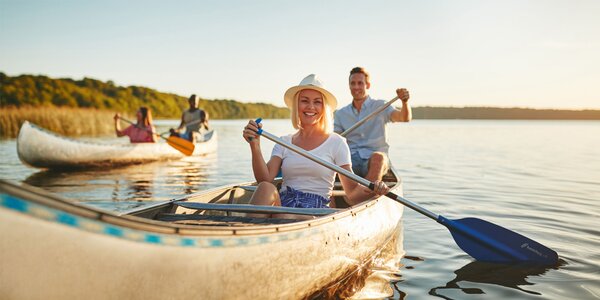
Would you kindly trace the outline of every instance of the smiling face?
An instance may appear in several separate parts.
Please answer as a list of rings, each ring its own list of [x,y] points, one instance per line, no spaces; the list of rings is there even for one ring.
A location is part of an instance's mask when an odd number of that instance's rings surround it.
[[[315,90],[307,89],[303,89],[298,94],[298,118],[302,126],[313,125],[318,124],[320,120],[323,116],[324,108],[324,101],[323,97],[321,93]]]
[[[349,81],[349,85],[350,91],[354,100],[362,100],[366,99],[367,95],[368,95],[366,90],[370,88],[370,84],[364,73],[355,73],[350,76]]]

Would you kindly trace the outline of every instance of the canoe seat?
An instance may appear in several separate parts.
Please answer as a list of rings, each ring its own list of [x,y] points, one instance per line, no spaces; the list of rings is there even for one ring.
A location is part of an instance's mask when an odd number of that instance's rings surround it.
[[[175,224],[196,225],[221,226],[251,226],[259,224],[265,225],[274,224],[282,224],[296,222],[300,220],[289,219],[269,218],[256,218],[252,217],[230,216],[205,215],[187,214],[181,214],[161,213],[156,218],[156,220],[177,223]]]
[[[332,196],[335,197],[341,197],[346,196],[346,194],[344,190],[333,190],[332,192]]]

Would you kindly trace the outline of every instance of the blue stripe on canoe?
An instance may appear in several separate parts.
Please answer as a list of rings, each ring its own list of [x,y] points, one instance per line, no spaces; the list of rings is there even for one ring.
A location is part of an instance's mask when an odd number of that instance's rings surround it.
[[[188,238],[182,238],[180,242],[181,242],[180,245],[186,247],[196,247],[196,241],[194,239]]]
[[[61,223],[71,226],[75,227],[79,227],[79,222],[78,217],[75,216],[67,213],[59,212],[56,215],[56,220]]]
[[[104,230],[104,233],[117,237],[123,237],[123,230],[120,228],[119,228],[112,226],[106,226]]]
[[[98,234],[102,234],[122,239],[160,245],[178,245],[183,247],[220,248],[264,244],[301,238],[307,235],[317,234],[319,231],[314,228],[307,233],[303,232],[299,232],[281,233],[274,236],[242,237],[230,237],[221,239],[213,237],[209,238],[199,237],[179,237],[175,235],[150,233],[109,224],[97,220],[82,217],[27,201],[7,194],[0,194],[0,203],[2,207],[23,213],[36,218],[65,225]]]
[[[17,198],[10,196],[11,195],[2,194],[2,206],[15,210],[22,212],[27,212],[29,208],[28,207],[28,203]]]
[[[162,238],[159,236],[155,234],[146,234],[145,237],[145,241],[149,243],[160,244],[162,243]]]
[[[223,240],[219,239],[209,239],[209,245],[212,247],[222,247],[223,245]]]

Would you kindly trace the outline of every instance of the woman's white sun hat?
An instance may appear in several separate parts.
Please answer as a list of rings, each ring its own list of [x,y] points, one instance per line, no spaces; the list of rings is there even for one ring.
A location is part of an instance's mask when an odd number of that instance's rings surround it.
[[[296,86],[291,87],[285,92],[284,96],[284,100],[288,108],[292,109],[292,107],[294,104],[294,98],[299,91],[306,89],[310,89],[318,91],[322,94],[325,99],[323,99],[324,103],[330,107],[333,112],[337,107],[337,101],[334,95],[324,88],[323,82],[315,74],[311,74],[306,77]]]

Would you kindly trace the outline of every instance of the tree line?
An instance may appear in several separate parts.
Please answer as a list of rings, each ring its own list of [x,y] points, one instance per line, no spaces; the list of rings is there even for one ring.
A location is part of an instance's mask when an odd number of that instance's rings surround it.
[[[116,85],[111,81],[104,82],[90,78],[75,80],[67,78],[55,79],[40,75],[21,75],[12,77],[0,72],[0,107],[35,107],[44,106],[78,108],[90,108],[133,113],[141,106],[148,106],[153,112],[153,116],[157,118],[179,118],[188,105],[186,97],[168,93],[163,93],[146,87],[134,86],[125,87]],[[413,118],[418,119],[524,119],[579,120],[600,120],[600,110],[562,110],[517,108],[477,107],[413,107]],[[255,118],[259,116],[272,119],[289,117],[289,109],[263,103],[243,103],[228,99],[199,99],[199,106],[208,112],[211,119],[238,119]]]
[[[35,107],[44,106],[78,108],[94,108],[98,109],[125,112],[134,112],[141,106],[146,106],[151,109],[155,118],[179,118],[182,112],[188,107],[187,98],[170,93],[163,93],[149,88],[137,86],[117,86],[111,81],[105,82],[90,78],[75,80],[67,78],[54,79],[43,75],[30,75],[8,76],[0,71],[0,107]],[[229,119],[252,118],[259,116],[266,118],[289,118],[289,109],[264,103],[244,103],[227,99],[206,99],[200,98],[198,106],[207,111],[211,119]]]
[[[600,120],[600,110],[569,110],[547,109],[515,108],[479,107],[417,107],[412,109],[414,119],[472,119],[513,120]]]

